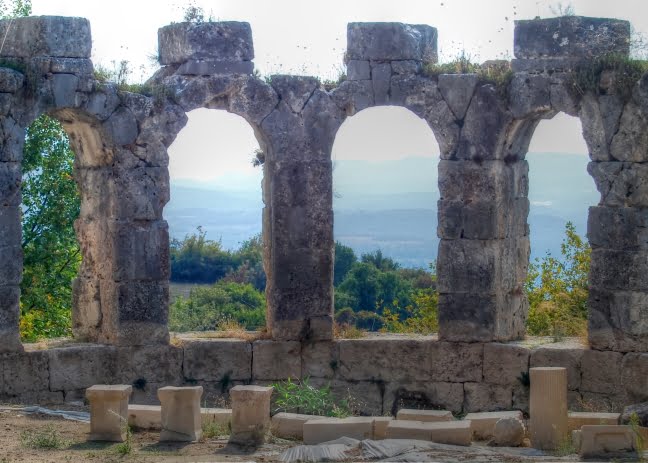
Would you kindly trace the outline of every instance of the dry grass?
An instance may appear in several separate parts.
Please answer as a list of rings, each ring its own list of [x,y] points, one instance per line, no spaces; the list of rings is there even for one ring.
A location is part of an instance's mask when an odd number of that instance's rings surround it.
[[[367,336],[367,332],[359,329],[353,325],[347,324],[338,324],[337,321],[334,325],[334,337],[337,339],[356,339],[363,338]]]
[[[247,330],[239,323],[235,321],[229,320],[219,324],[216,331],[195,332],[181,333],[175,333],[170,340],[171,344],[178,347],[182,346],[184,340],[188,338],[192,339],[196,338],[201,339],[220,339],[229,338],[238,339],[250,342],[266,339],[271,339],[271,335],[265,326],[262,330],[256,331],[251,331]]]

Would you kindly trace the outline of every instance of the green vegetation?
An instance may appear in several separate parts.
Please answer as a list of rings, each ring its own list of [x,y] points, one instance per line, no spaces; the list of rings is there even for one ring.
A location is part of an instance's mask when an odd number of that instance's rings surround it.
[[[532,335],[549,335],[559,338],[563,336],[581,336],[585,335],[587,328],[588,275],[589,271],[591,250],[587,242],[577,234],[572,223],[568,221],[565,231],[566,235],[561,247],[561,260],[548,254],[542,259],[530,264],[526,285],[526,290],[529,300],[530,309],[527,324],[527,332]]]
[[[0,0],[0,19],[7,19],[30,16],[32,13],[32,9],[31,0]]]
[[[226,436],[230,434],[230,430],[228,425],[219,423],[215,421],[211,421],[207,422],[202,422],[202,437],[206,439],[216,438],[222,436]]]
[[[274,389],[274,400],[275,408],[274,413],[285,412],[299,413],[335,417],[346,417],[352,414],[348,399],[337,400],[332,394],[330,385],[322,387],[311,386],[309,378],[305,378],[300,381],[294,381],[289,378],[288,380],[275,383],[272,385]]]
[[[126,424],[125,429],[126,439],[120,443],[115,446],[115,450],[119,456],[125,456],[131,454],[133,450],[133,435],[132,430],[130,426]]]
[[[51,450],[58,449],[62,449],[68,446],[68,442],[62,438],[59,432],[54,424],[50,424],[41,430],[27,430],[22,432],[20,435],[21,446],[32,449],[46,449]]]
[[[45,115],[40,117],[28,128],[23,153],[22,212],[22,244],[24,256],[24,270],[21,288],[21,312],[20,327],[22,339],[30,341],[45,337],[67,336],[71,334],[71,281],[77,274],[81,259],[80,252],[73,226],[80,210],[80,202],[73,174],[74,154],[70,147],[68,139],[60,124],[54,119]]]
[[[613,93],[619,95],[623,101],[628,101],[632,95],[633,89],[642,76],[648,71],[648,61],[631,59],[626,56],[617,54],[609,54],[586,62],[579,66],[574,74],[573,87],[581,94],[592,93],[598,96],[604,86],[606,89],[606,93]]]
[[[463,51],[453,60],[446,63],[425,63],[423,69],[423,73],[430,77],[437,77],[441,74],[476,74],[480,81],[493,84],[501,95],[507,96],[508,88],[513,76],[509,61],[493,61],[482,64],[472,62],[469,55]]]

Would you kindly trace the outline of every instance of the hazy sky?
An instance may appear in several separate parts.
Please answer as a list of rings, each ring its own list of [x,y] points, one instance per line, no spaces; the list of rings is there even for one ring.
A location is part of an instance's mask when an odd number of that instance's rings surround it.
[[[386,0],[330,0],[324,3],[304,0],[197,0],[193,3],[217,20],[240,20],[251,22],[255,51],[255,65],[263,74],[282,73],[317,75],[334,79],[342,69],[342,56],[346,46],[346,23],[353,21],[393,21],[428,24],[438,28],[440,57],[447,61],[465,49],[475,61],[512,57],[513,20],[552,16],[551,6],[560,3],[548,0]],[[131,62],[134,81],[144,81],[155,70],[149,58],[157,53],[157,28],[175,21],[181,21],[187,1],[85,0],[33,0],[33,14],[81,16],[90,19],[93,38],[93,61],[107,66],[124,59]],[[172,177],[232,184],[245,177],[256,182],[261,170],[251,168],[250,158],[257,145],[251,129],[243,119],[220,111],[199,110],[189,115],[190,121],[170,150],[170,172]],[[336,140],[333,156],[338,159],[396,159],[400,157],[437,155],[438,150],[431,131],[424,123],[405,110],[377,108],[360,113],[344,123]],[[531,151],[586,152],[577,119],[559,115],[551,121],[543,121],[533,138]],[[576,0],[571,2],[577,14],[591,16],[607,16],[631,20],[636,31],[648,33],[648,0]]]

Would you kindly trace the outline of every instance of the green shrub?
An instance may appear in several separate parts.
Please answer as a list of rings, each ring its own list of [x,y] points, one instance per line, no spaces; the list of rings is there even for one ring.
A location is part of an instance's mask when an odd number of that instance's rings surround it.
[[[609,73],[611,80],[609,83],[613,89],[612,92],[619,95],[623,101],[627,101],[630,99],[633,89],[644,73],[648,72],[648,61],[639,60],[635,60],[623,55],[615,54],[610,54],[590,60],[589,60],[578,66],[574,74],[573,83],[574,88],[581,94],[590,93],[597,95],[601,92],[601,78],[604,73]]]
[[[67,447],[68,442],[61,437],[59,432],[54,424],[48,424],[43,430],[29,431],[23,431],[20,435],[20,440],[23,447],[34,449],[61,449]]]
[[[335,417],[346,417],[351,415],[349,400],[336,400],[331,391],[330,385],[321,388],[317,388],[311,385],[308,378],[298,381],[294,381],[290,379],[273,384],[275,399],[275,413],[282,412],[290,412]]]

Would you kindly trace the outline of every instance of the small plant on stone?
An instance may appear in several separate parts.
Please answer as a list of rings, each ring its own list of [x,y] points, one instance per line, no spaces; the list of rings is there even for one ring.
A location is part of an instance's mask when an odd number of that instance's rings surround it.
[[[554,455],[559,457],[563,457],[569,455],[577,453],[577,451],[570,436],[563,439],[555,450]]]
[[[645,442],[644,437],[641,432],[640,425],[640,420],[638,414],[635,412],[630,415],[629,424],[633,432],[635,437],[635,441],[634,443],[636,452],[639,457],[641,462],[645,461],[643,455],[645,447]]]
[[[62,438],[59,432],[53,424],[49,424],[43,430],[25,431],[20,434],[20,440],[23,447],[35,449],[61,449],[67,447],[68,443],[65,439]]]
[[[336,322],[334,325],[334,337],[337,339],[357,339],[366,337],[367,332],[360,329],[353,325],[346,323],[341,324]]]
[[[648,61],[632,59],[626,56],[617,54],[610,54],[587,61],[577,67],[573,80],[573,88],[582,95],[589,93],[597,95],[603,92],[616,94],[624,101],[628,101],[632,95],[633,89],[644,73],[648,72]]]
[[[300,381],[294,381],[290,379],[273,384],[275,399],[275,413],[282,412],[288,412],[327,416],[334,417],[343,417],[350,416],[351,412],[348,399],[338,400],[333,396],[330,385],[318,388],[310,384],[309,378],[305,378]]]
[[[132,453],[133,449],[132,440],[132,431],[130,426],[126,424],[125,427],[125,431],[126,437],[125,441],[116,445],[115,449],[118,454],[122,456],[128,455]]]

